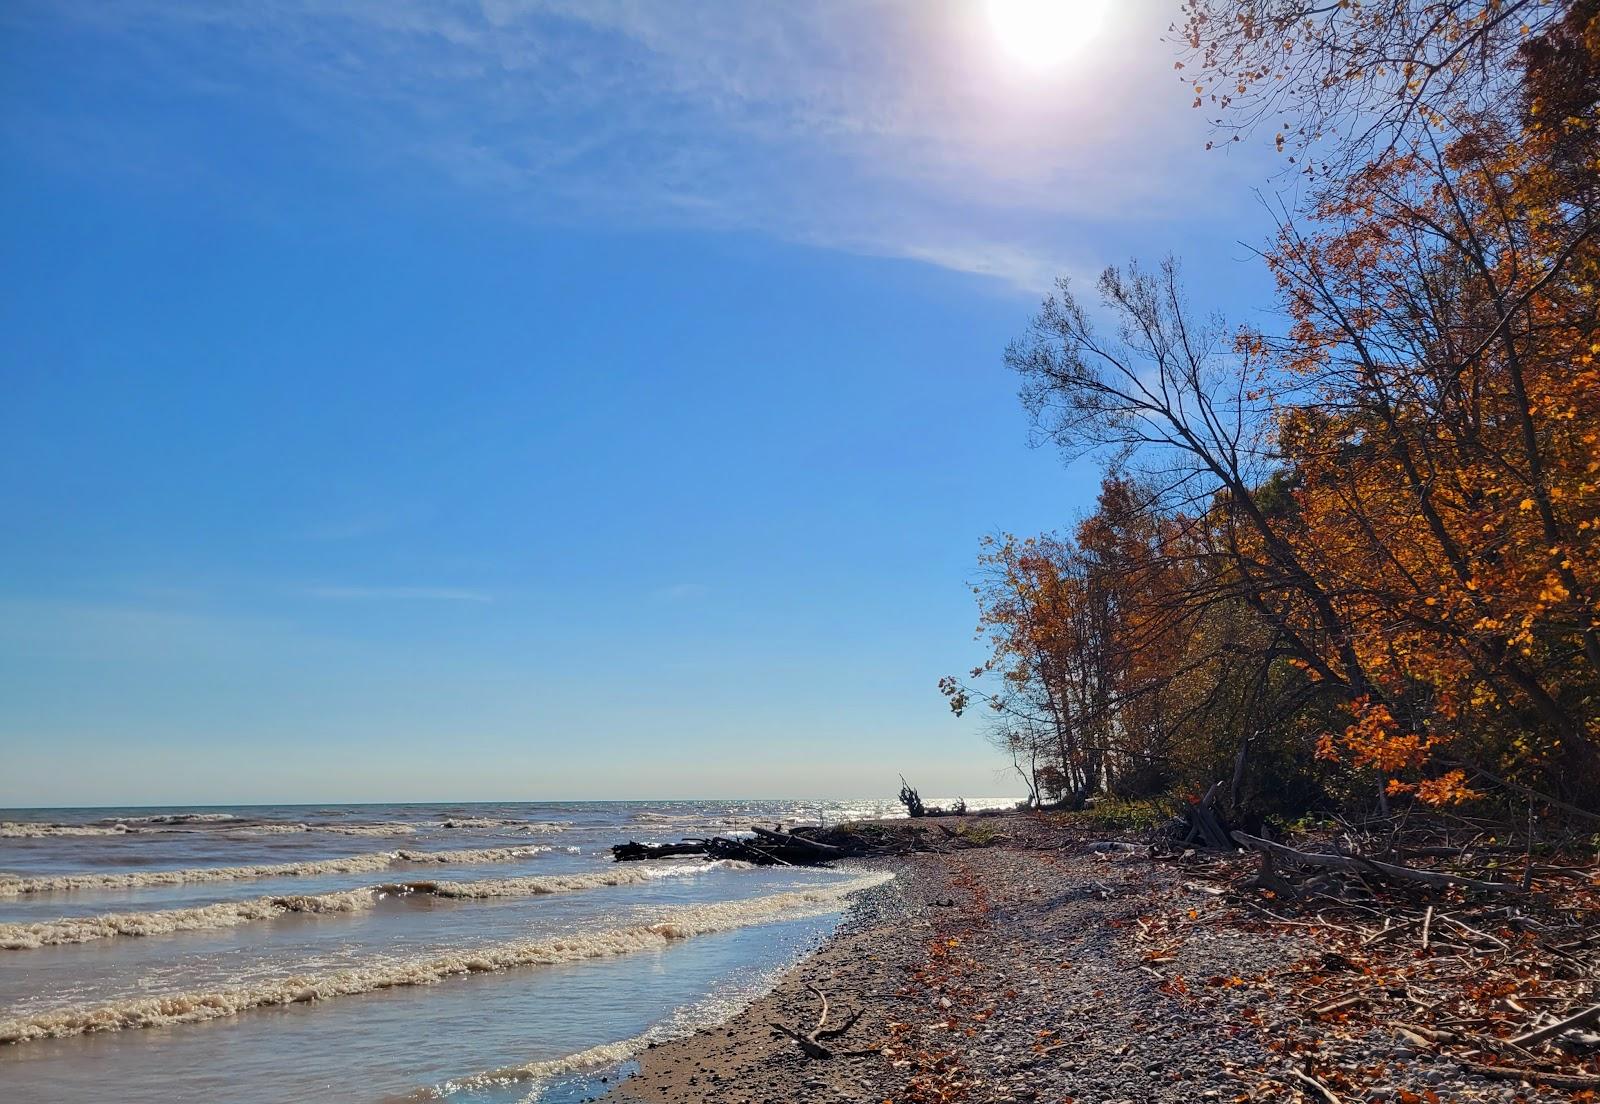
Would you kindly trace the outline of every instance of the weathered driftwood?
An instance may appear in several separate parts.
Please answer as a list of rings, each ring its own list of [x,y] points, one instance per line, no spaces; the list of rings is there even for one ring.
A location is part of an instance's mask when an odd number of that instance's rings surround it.
[[[611,849],[615,861],[628,861],[660,858],[688,854],[705,854],[705,841],[696,841],[673,844],[646,844],[630,841],[623,844],[613,845]]]
[[[807,1057],[824,1060],[832,1058],[835,1053],[820,1041],[838,1037],[849,1031],[862,1016],[862,1010],[856,1010],[842,1026],[830,1029],[826,1027],[830,1008],[828,997],[822,990],[808,984],[806,988],[821,1000],[821,1008],[817,1022],[810,1031],[804,1033],[774,1021],[769,1023],[773,1029],[793,1039],[800,1047]]]
[[[1208,846],[1221,850],[1231,850],[1227,835],[1214,811],[1214,804],[1223,784],[1219,779],[1208,790],[1199,803],[1189,809],[1188,818],[1192,827]]]
[[[1510,883],[1485,881],[1446,872],[1420,870],[1366,858],[1326,853],[1301,851],[1239,831],[1233,831],[1232,838],[1241,845],[1303,867],[1345,871],[1357,874],[1374,874],[1397,880],[1414,882],[1438,888],[1454,886],[1490,892],[1520,892],[1520,886]]]
[[[1520,1035],[1510,1040],[1513,1044],[1523,1047],[1533,1046],[1555,1037],[1569,1030],[1585,1026],[1591,1022],[1600,1020],[1600,1004],[1596,1004],[1558,1021]]]
[[[785,847],[797,847],[817,853],[821,859],[835,859],[845,857],[851,852],[842,847],[812,839],[797,832],[784,833],[753,826],[751,830],[760,839]]]
[[[931,842],[925,829],[909,824],[892,828],[881,826],[823,828],[801,826],[787,832],[752,826],[752,838],[713,837],[708,839],[691,838],[671,844],[646,844],[633,841],[612,846],[614,861],[633,861],[685,855],[703,855],[715,859],[732,859],[760,865],[816,866],[851,857],[901,855],[919,851],[941,851],[990,845],[998,836],[975,841],[941,826],[947,839],[941,847]]]
[[[1342,1104],[1341,1098],[1319,1080],[1299,1070],[1291,1068],[1286,1071],[1290,1077],[1329,1104]]]
[[[611,846],[611,857],[619,862],[669,858],[678,854],[701,854],[713,859],[737,859],[763,866],[825,866],[836,859],[852,859],[929,851],[960,851],[994,845],[1004,838],[992,831],[969,835],[939,824],[940,838],[916,822],[898,821],[887,824],[872,822],[831,827],[798,826],[785,832],[750,825],[750,837],[687,838],[679,843],[639,843],[632,840]]]
[[[1456,1063],[1464,1069],[1484,1077],[1523,1081],[1532,1084],[1543,1084],[1555,1088],[1579,1090],[1586,1089],[1600,1089],[1600,1075],[1580,1074],[1567,1074],[1507,1066],[1496,1066],[1458,1059]]]
[[[777,832],[757,827],[752,829],[755,839],[738,839],[720,836],[703,839],[686,839],[680,843],[660,844],[643,844],[633,841],[612,846],[614,861],[632,861],[698,854],[715,859],[730,859],[761,865],[820,865],[837,859],[873,853],[864,847],[848,847],[813,839],[801,834]]]

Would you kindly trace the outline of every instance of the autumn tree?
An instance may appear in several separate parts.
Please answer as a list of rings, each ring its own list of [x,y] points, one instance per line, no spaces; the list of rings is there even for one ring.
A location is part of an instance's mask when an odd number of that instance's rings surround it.
[[[1596,237],[1600,179],[1600,2],[1381,0],[1348,4],[1198,0],[1186,9],[1184,75],[1221,136],[1238,141],[1268,124],[1287,166],[1307,177],[1263,257],[1278,281],[1284,324],[1240,333],[1188,309],[1176,263],[1106,270],[1090,305],[1064,280],[1008,355],[1038,433],[1070,454],[1101,453],[1118,472],[1071,538],[1002,539],[984,554],[994,573],[978,597],[995,656],[986,668],[1007,686],[990,703],[1049,724],[1054,759],[1075,787],[1114,789],[1141,771],[1180,783],[1216,776],[1230,759],[1235,793],[1271,775],[1276,792],[1304,802],[1374,791],[1440,804],[1470,799],[1491,783],[1589,805],[1600,799],[1600,253]]]
[[[1535,776],[1542,786],[1595,797],[1600,649],[1595,534],[1596,448],[1600,402],[1594,367],[1597,161],[1595,103],[1600,4],[1383,6],[1333,18],[1356,21],[1353,36],[1444,17],[1442,38],[1365,54],[1375,63],[1335,80],[1368,98],[1395,57],[1417,67],[1405,86],[1389,88],[1390,110],[1341,147],[1371,154],[1354,172],[1319,183],[1308,210],[1286,219],[1269,259],[1292,324],[1278,341],[1247,334],[1243,348],[1299,390],[1279,411],[1278,446],[1301,480],[1302,556],[1330,592],[1338,594],[1361,660],[1383,694],[1362,696],[1343,748],[1353,761],[1397,773],[1443,758],[1466,763],[1442,776],[1391,784],[1436,798],[1463,795],[1473,765]],[[1313,112],[1328,110],[1327,99],[1284,76],[1266,87]],[[1390,139],[1378,149],[1362,144],[1381,123]],[[1269,36],[1253,39],[1258,63],[1271,51]]]

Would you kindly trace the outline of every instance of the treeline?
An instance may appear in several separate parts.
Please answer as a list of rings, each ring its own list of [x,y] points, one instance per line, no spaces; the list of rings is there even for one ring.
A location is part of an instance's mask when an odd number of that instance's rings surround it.
[[[1008,355],[1037,433],[1071,455],[1100,454],[1108,468],[1095,511],[1066,533],[986,541],[976,590],[990,661],[940,685],[958,713],[980,701],[992,710],[993,734],[1040,800],[1079,803],[1095,793],[1199,792],[1221,778],[1237,815],[1478,800],[1600,813],[1600,119],[1600,0],[1562,3],[1383,1],[1355,4],[1201,0],[1188,6],[1182,72],[1223,140],[1273,137],[1301,202],[1279,206],[1279,234],[1263,255],[1280,288],[1280,325],[1236,331],[1189,308],[1176,262],[1106,271],[1090,304],[1064,281]]]

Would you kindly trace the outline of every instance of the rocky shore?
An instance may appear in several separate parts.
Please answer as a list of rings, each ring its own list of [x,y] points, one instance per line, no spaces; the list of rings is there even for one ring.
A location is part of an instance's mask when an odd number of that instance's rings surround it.
[[[637,1073],[610,1091],[611,1104],[854,1104],[1037,1101],[1078,1104],[1186,1104],[1197,1101],[1393,1102],[1403,1104],[1569,1100],[1570,1091],[1477,1075],[1449,1057],[1422,1050],[1399,1027],[1317,1010],[1317,997],[1355,967],[1318,940],[1312,924],[1268,923],[1224,894],[1214,872],[1151,858],[1139,846],[1050,838],[1033,819],[985,822],[1002,837],[996,846],[894,860],[899,877],[861,899],[836,935],[739,1016],[717,1028],[646,1051]],[[833,1057],[809,1057],[775,1023],[805,1034],[817,1023],[821,994],[827,994],[830,1029],[861,1015],[842,1035],[818,1038]]]

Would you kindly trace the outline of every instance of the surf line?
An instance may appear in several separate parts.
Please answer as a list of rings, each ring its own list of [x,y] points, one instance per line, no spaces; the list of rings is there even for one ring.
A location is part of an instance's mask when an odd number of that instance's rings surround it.
[[[632,867],[625,865],[597,872],[562,875],[539,875],[470,881],[405,881],[312,895],[276,895],[183,908],[55,918],[43,921],[0,923],[0,950],[25,950],[85,943],[105,938],[150,936],[229,928],[295,914],[332,915],[355,913],[371,909],[387,896],[424,896],[462,900],[532,896],[576,892],[605,887],[635,885],[672,877],[743,865],[721,862]]]
[[[54,892],[162,886],[204,882],[367,872],[386,869],[401,863],[484,864],[511,861],[552,850],[546,846],[522,845],[513,847],[448,851],[396,850],[319,860],[244,866],[224,866],[145,871],[104,872],[26,877],[0,873],[0,897]]]
[[[129,999],[102,1005],[47,1010],[0,1022],[0,1044],[14,1044],[42,1038],[60,1038],[96,1032],[202,1022],[231,1016],[256,1008],[314,1002],[390,988],[431,985],[454,977],[610,957],[663,948],[687,938],[782,920],[822,915],[841,910],[850,895],[891,880],[893,873],[879,872],[857,876],[834,886],[781,893],[763,897],[665,910],[658,920],[608,930],[510,942],[407,959],[386,959],[334,972],[291,976],[243,986]]]

